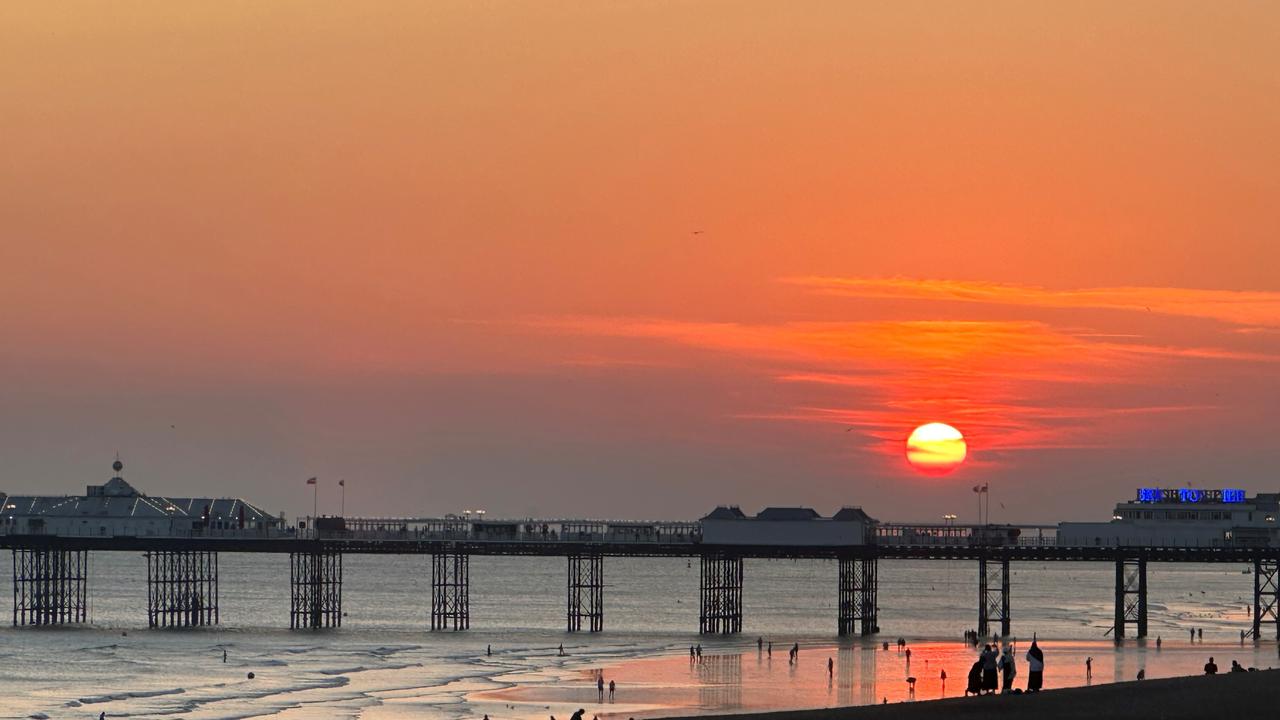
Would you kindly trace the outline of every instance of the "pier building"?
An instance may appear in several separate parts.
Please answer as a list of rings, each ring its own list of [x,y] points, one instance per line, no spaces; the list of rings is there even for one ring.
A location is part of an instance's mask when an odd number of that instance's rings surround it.
[[[1110,520],[1102,522],[1062,522],[1058,529],[1058,542],[1075,546],[1216,547],[1280,547],[1280,532],[1277,528],[1277,518],[1280,514],[1280,493],[1262,493],[1249,498],[1242,489],[1155,488],[1138,488],[1133,499],[1117,503]]]
[[[65,536],[148,536],[167,537],[235,531],[236,536],[246,531],[267,536],[284,531],[283,516],[275,516],[240,498],[151,496],[140,492],[122,478],[123,464],[118,458],[112,465],[115,475],[103,484],[87,485],[85,495],[51,496],[11,495],[0,492],[0,528],[7,533]]]

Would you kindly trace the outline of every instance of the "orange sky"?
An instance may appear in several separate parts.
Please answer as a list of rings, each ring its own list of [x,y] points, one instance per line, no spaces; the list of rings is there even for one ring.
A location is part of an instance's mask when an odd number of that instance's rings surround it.
[[[969,509],[974,481],[991,482],[994,519],[1102,518],[1140,483],[1272,489],[1280,343],[1280,10],[1273,3],[657,3],[10,2],[0,7],[0,150],[0,489],[64,493],[103,479],[116,449],[147,492],[238,494],[292,514],[309,507],[302,479],[347,477],[349,511],[439,513],[480,506],[496,514],[696,517],[716,503],[862,505],[884,519],[927,519]],[[910,427],[930,420],[955,424],[969,439],[970,464],[941,479],[911,473],[900,450]]]

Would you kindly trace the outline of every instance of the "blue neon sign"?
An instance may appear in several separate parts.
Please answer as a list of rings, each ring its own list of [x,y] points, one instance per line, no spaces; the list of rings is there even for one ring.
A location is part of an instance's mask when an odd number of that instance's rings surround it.
[[[1246,503],[1245,491],[1241,489],[1150,488],[1138,488],[1137,493],[1137,502],[1146,503],[1182,503],[1186,504],[1205,503]]]

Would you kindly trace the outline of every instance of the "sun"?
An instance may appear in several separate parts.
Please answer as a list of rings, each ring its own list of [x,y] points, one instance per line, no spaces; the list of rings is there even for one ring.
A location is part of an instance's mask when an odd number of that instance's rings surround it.
[[[906,456],[912,467],[925,474],[938,476],[944,475],[958,468],[964,461],[967,455],[967,446],[962,434],[952,426],[943,423],[933,422],[916,427],[906,441]]]

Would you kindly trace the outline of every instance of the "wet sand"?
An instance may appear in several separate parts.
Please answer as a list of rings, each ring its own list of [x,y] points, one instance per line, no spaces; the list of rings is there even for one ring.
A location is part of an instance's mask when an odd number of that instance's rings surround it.
[[[621,720],[706,715],[807,712],[811,709],[844,712],[851,706],[875,706],[887,699],[892,708],[958,698],[965,689],[965,676],[976,655],[976,649],[963,643],[934,641],[910,643],[911,653],[868,643],[803,645],[798,663],[787,661],[787,643],[776,643],[772,658],[745,642],[705,648],[703,658],[691,660],[681,652],[637,659],[573,664],[553,676],[512,675],[496,679],[506,687],[468,695],[473,707],[496,720],[546,720],[547,716],[566,717],[579,707],[602,720]],[[1159,678],[1183,679],[1198,672],[1211,654],[1225,671],[1233,659],[1264,669],[1276,665],[1276,646],[1166,642],[1161,650],[1152,643],[1139,641],[1120,646],[1107,642],[1044,641],[1047,663],[1046,687],[1052,689],[1131,682],[1141,669],[1152,684]],[[598,675],[618,684],[616,698],[600,698],[595,687]],[[1019,643],[1017,688],[1026,684],[1025,643]],[[1092,658],[1092,679],[1085,677],[1085,658]],[[914,695],[909,690],[908,677],[918,678]],[[827,659],[832,659],[832,672],[828,674]],[[948,681],[940,680],[945,669]]]
[[[1041,720],[1095,720],[1100,717],[1172,720],[1224,717],[1272,717],[1280,701],[1280,670],[1124,682],[1047,691],[1033,695],[997,696],[818,710],[789,711],[717,716],[759,720],[900,720],[945,718],[1014,718],[1035,717]]]

